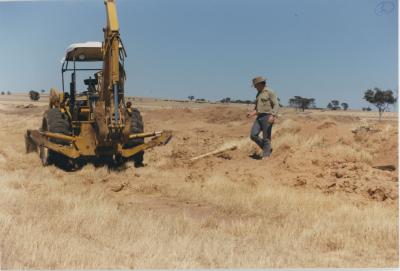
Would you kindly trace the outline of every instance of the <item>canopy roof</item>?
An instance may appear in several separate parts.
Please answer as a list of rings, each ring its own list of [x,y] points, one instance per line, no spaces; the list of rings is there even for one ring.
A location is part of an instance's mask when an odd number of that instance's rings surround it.
[[[90,41],[88,42],[71,44],[67,49],[66,54],[62,61],[73,61],[75,58],[75,61],[103,61],[102,46],[102,42]]]

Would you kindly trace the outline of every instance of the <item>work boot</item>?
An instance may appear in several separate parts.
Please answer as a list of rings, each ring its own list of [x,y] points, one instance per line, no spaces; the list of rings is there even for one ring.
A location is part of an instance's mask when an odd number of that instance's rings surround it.
[[[266,161],[267,161],[271,159],[270,156],[264,156],[259,160]]]

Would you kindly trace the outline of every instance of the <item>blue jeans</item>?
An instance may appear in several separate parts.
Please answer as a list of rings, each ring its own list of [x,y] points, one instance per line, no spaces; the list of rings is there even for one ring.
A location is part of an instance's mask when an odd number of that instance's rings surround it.
[[[268,122],[269,114],[260,114],[262,115],[258,115],[252,127],[250,137],[263,151],[263,157],[269,157],[271,154],[271,136],[272,128],[273,124]],[[261,139],[259,136],[261,130],[263,135]]]

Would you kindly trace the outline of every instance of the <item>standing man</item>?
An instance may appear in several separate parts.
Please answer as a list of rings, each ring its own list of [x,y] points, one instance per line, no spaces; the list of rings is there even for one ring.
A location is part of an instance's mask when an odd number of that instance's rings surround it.
[[[260,76],[256,77],[252,80],[253,86],[258,92],[256,97],[255,110],[246,114],[248,118],[255,116],[257,116],[252,127],[251,132],[250,138],[262,149],[262,159],[266,160],[270,157],[271,153],[271,133],[273,124],[277,116],[278,111],[279,107],[279,103],[275,94],[271,89],[267,88],[266,83],[266,79]],[[258,137],[262,130],[262,138]]]

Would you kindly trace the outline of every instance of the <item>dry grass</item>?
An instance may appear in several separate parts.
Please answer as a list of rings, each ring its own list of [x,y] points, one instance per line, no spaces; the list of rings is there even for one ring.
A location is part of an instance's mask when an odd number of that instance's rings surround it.
[[[288,186],[280,183],[282,177],[281,158],[290,153],[292,160],[301,159],[305,163],[312,158],[321,160],[321,165],[327,165],[333,157],[323,156],[329,154],[339,161],[353,161],[367,167],[375,146],[364,148],[364,154],[357,149],[363,147],[345,138],[350,144],[340,143],[321,134],[302,136],[302,127],[288,118],[275,130],[286,129],[274,142],[274,148],[283,150],[272,163],[278,170],[251,160],[239,151],[234,152],[232,160],[223,160],[213,157],[195,164],[187,164],[180,160],[171,161],[171,154],[183,148],[180,141],[173,141],[168,146],[148,152],[146,159],[151,165],[141,169],[129,167],[122,171],[109,171],[105,168],[95,168],[89,165],[76,172],[67,173],[53,166],[42,169],[37,154],[24,155],[22,135],[25,128],[38,126],[40,116],[20,120],[18,115],[5,115],[0,113],[0,121],[5,124],[0,130],[0,138],[3,142],[0,151],[0,235],[1,267],[9,269],[38,268],[220,268],[313,267],[398,267],[398,208],[391,202],[380,202],[359,199],[358,195],[326,194],[312,188]],[[249,151],[248,139],[231,139],[244,150]],[[115,193],[112,188],[123,183],[127,185],[121,192]],[[293,175],[283,175],[288,181]]]
[[[73,190],[81,181],[77,173],[71,178],[53,179],[50,168],[45,170],[37,169],[32,172],[30,180],[19,173],[2,172],[0,226],[2,258],[2,267],[7,268],[156,268],[176,267],[183,268],[206,267],[366,267],[397,266],[397,216],[396,211],[376,203],[361,207],[350,204],[335,196],[316,195],[283,187],[262,186],[255,188],[233,183],[221,176],[216,176],[202,185],[183,185],[175,190],[170,187],[164,189],[164,193],[169,194],[179,201],[198,201],[215,207],[224,219],[209,217],[203,219],[194,218],[184,212],[162,214],[160,210],[144,210],[133,205],[118,205],[103,189]],[[103,176],[103,168],[98,171],[91,170],[94,179]],[[72,182],[68,186],[63,182]]]
[[[373,154],[363,149],[357,149],[351,146],[343,145],[337,145],[329,148],[328,152],[334,157],[339,158],[347,162],[359,162],[370,163],[373,159]]]

